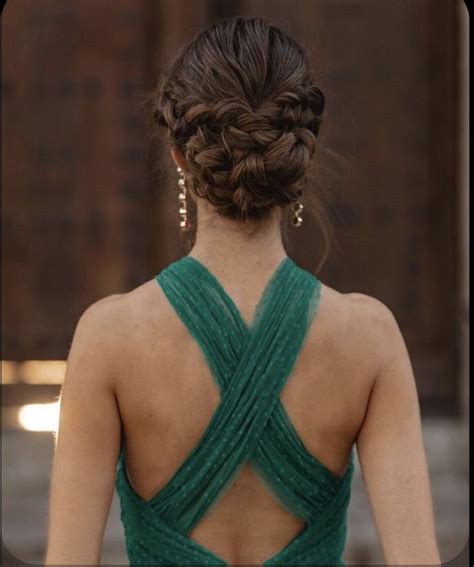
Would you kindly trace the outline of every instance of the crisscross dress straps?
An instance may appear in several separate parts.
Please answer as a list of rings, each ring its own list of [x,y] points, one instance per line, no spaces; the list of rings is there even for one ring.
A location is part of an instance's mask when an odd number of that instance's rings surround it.
[[[201,349],[220,392],[219,404],[198,442],[167,484],[151,499],[142,501],[127,482],[123,458],[121,468],[122,478],[118,485],[122,495],[122,518],[126,527],[127,548],[134,557],[173,558],[178,556],[190,563],[226,564],[213,553],[186,537],[194,527],[223,496],[246,463],[250,462],[266,486],[287,509],[307,522],[308,528],[276,556],[264,563],[269,565],[281,557],[294,560],[298,554],[312,559],[329,549],[334,557],[339,553],[345,532],[344,516],[349,496],[348,485],[353,468],[352,459],[345,475],[339,478],[308,453],[287,415],[279,397],[291,373],[319,305],[321,286],[319,280],[286,257],[270,278],[257,306],[251,324],[247,326],[237,307],[215,276],[202,264],[188,255],[157,274],[156,279],[172,307]],[[317,530],[321,533],[321,550],[316,550]],[[124,508],[128,500],[133,513]],[[140,546],[135,542],[137,537],[142,539]]]
[[[175,481],[161,492],[161,510],[181,533],[188,533],[206,512],[253,454],[278,401],[278,397],[290,373],[303,342],[310,319],[310,305],[319,282],[299,268],[288,257],[281,263],[269,282],[257,307],[251,328],[247,328],[237,308],[214,277],[192,258],[188,257],[176,265],[172,265],[158,276],[158,282],[181,319],[200,346],[221,392],[221,400],[201,439],[175,477]]]

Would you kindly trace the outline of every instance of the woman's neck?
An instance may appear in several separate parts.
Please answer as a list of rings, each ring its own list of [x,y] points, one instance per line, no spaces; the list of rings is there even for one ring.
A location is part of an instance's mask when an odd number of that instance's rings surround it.
[[[236,221],[222,216],[216,213],[211,205],[199,199],[197,205],[197,215],[198,219],[195,244],[189,254],[204,263],[212,270],[216,269],[218,272],[237,271],[241,266],[244,271],[253,270],[271,271],[287,255],[283,245],[280,226],[280,211],[276,209],[269,221],[262,221],[243,227]]]

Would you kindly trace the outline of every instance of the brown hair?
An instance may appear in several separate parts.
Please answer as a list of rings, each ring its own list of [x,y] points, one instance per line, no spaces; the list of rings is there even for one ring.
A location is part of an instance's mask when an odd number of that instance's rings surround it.
[[[324,93],[313,83],[306,54],[303,48],[285,32],[259,18],[238,18],[223,19],[202,31],[184,48],[152,96],[153,114],[156,125],[168,127],[172,144],[182,152],[187,164],[195,193],[213,204],[220,215],[237,220],[265,219],[276,206],[285,206],[301,198],[309,164],[313,156],[325,105]]]

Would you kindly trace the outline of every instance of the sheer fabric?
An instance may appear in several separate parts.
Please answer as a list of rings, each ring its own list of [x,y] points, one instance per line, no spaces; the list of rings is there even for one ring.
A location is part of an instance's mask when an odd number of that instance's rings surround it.
[[[268,282],[257,306],[251,324],[247,325],[237,307],[214,275],[196,258],[187,256],[171,264],[156,276],[156,280],[174,309],[202,350],[220,393],[220,403],[197,444],[166,485],[150,499],[144,500],[135,491],[127,474],[125,445],[122,446],[117,468],[116,487],[119,496],[127,553],[131,565],[229,565],[221,558],[187,536],[192,529],[221,499],[246,463],[250,462],[265,487],[284,508],[306,522],[304,529],[276,555],[265,561],[262,565],[344,565],[342,557],[346,539],[346,519],[354,467],[354,448],[344,475],[338,476],[308,452],[287,414],[279,396],[292,371],[310,325],[319,308],[321,284],[316,277],[299,267],[288,256],[282,261]]]

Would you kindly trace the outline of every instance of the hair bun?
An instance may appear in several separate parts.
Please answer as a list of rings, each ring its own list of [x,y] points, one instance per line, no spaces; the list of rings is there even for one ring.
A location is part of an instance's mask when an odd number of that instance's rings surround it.
[[[220,214],[232,218],[264,218],[274,207],[289,205],[301,196],[306,172],[314,152],[325,104],[324,96],[320,89],[312,84],[305,53],[299,45],[283,32],[259,19],[236,18],[219,22],[198,35],[186,48],[177,60],[163,86],[155,104],[156,124],[168,126],[173,142],[183,153],[191,173],[196,194],[212,203]]]

